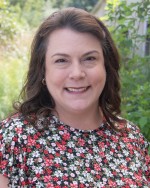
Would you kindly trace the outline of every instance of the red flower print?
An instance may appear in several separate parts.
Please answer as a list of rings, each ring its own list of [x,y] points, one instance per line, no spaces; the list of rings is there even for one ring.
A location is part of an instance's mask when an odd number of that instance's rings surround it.
[[[115,144],[116,142],[117,144],[118,140],[115,136],[112,136],[111,138]]]
[[[44,182],[48,182],[53,178],[51,176],[44,176]]]
[[[7,164],[9,163],[5,160],[1,162],[0,167],[0,168],[5,169]]]
[[[33,137],[33,139],[37,140],[38,139],[38,135],[35,134]]]
[[[133,182],[132,179],[128,178],[124,178],[124,182],[130,185],[134,183]]]
[[[104,157],[105,155],[105,153],[103,152],[99,152],[100,157]]]
[[[96,177],[98,180],[102,177],[98,174],[97,173]]]
[[[90,172],[91,170],[91,168],[86,168],[87,172]]]
[[[48,175],[52,174],[52,170],[48,168],[45,169],[45,170],[47,174],[50,174]]]
[[[116,182],[112,181],[113,180],[109,180],[108,182],[111,188],[112,187],[116,187]]]
[[[17,134],[21,134],[22,132],[22,128],[17,128],[19,127],[15,128],[15,130]]]
[[[28,145],[31,146],[35,145],[36,141],[37,140],[35,140],[30,137],[28,137]]]
[[[103,136],[104,134],[104,132],[102,131],[98,131],[98,133],[96,133],[100,136]]]
[[[127,162],[131,161],[131,158],[127,157],[126,160]]]
[[[71,149],[66,150],[70,153],[72,153],[74,151]]]
[[[24,120],[23,122],[24,124],[28,124],[28,121]]]
[[[53,179],[54,181],[58,181],[58,177],[53,177]]]
[[[46,183],[46,188],[55,188],[54,185],[55,184],[49,183],[47,185]]]
[[[25,186],[26,184],[25,180],[24,182],[23,180],[21,183],[22,186]]]
[[[60,125],[58,129],[59,130],[64,130],[64,126],[62,125]]]
[[[61,186],[60,185],[56,185],[55,188],[61,188]]]
[[[58,151],[55,155],[58,157],[60,157],[60,153]]]
[[[62,145],[66,145],[66,141],[63,141],[62,139],[61,143]]]
[[[18,140],[18,138],[17,137],[13,137],[12,141],[13,140],[15,142],[19,141]]]
[[[138,174],[134,173],[134,176],[138,182],[139,181],[143,179],[142,178],[141,174]]]
[[[2,134],[1,136],[0,134],[0,140],[4,139],[3,138]]]
[[[54,159],[54,157],[51,153],[49,156],[50,159]]]
[[[65,151],[66,150],[66,146],[59,143],[58,142],[57,146],[60,151]]]
[[[41,145],[40,144],[36,144],[36,148],[39,149],[40,149]]]
[[[128,170],[127,166],[123,165],[119,166],[122,168],[120,169]]]
[[[58,164],[57,162],[55,165],[56,168],[59,168],[60,166],[59,162]]]
[[[30,153],[32,151],[31,148],[27,148],[27,153]]]
[[[25,152],[27,152],[27,148],[23,147],[22,150]]]
[[[80,184],[79,187],[80,188],[84,188],[87,187],[83,184]]]
[[[131,150],[133,149],[133,146],[129,143],[128,142],[127,147],[130,151]]]
[[[80,153],[80,155],[83,159],[85,157],[84,153]]]
[[[85,140],[81,139],[81,138],[78,139],[78,143],[80,146],[84,146],[85,144]]]
[[[96,163],[95,165],[94,163],[94,168],[96,171],[100,171],[101,169],[100,165]]]
[[[47,166],[51,166],[53,164],[53,160],[49,159],[50,158],[45,158],[44,160],[45,162],[46,167]]]
[[[107,123],[93,131],[80,131],[76,129],[72,129],[57,120],[52,118],[54,116],[49,116],[47,119],[51,125],[41,132],[34,128],[28,121],[24,121],[23,115],[21,119],[15,119],[11,118],[7,121],[0,122],[0,170],[3,175],[7,177],[11,177],[10,187],[30,187],[34,188],[38,187],[53,188],[87,188],[85,187],[93,188],[98,186],[102,188],[120,188],[141,187],[148,186],[149,171],[148,168],[150,159],[147,155],[147,149],[148,144],[142,135],[138,133],[139,129],[132,124],[126,124],[129,132],[128,134],[127,131],[121,132],[114,131],[111,126]]]
[[[64,175],[62,178],[64,180],[68,180],[68,177]]]
[[[62,138],[65,140],[69,140],[70,138],[70,134],[68,133],[64,133]]]
[[[129,138],[126,137],[122,139],[125,143],[128,142],[129,142]]]
[[[104,148],[105,146],[104,142],[98,142],[98,146],[101,148]]]
[[[116,171],[112,171],[112,173],[115,177],[117,174],[117,172]]]
[[[78,185],[74,183],[71,183],[70,186],[72,188],[78,188]]]
[[[41,176],[40,172],[39,174],[38,172],[36,175],[37,178],[40,178]]]
[[[44,154],[48,154],[49,152],[46,150],[44,150]]]
[[[14,153],[16,156],[19,152],[19,148],[18,147],[14,147]]]

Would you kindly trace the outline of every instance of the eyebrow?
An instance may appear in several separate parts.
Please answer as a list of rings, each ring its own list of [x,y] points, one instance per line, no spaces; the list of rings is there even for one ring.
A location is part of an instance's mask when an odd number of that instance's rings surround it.
[[[84,56],[94,53],[102,54],[100,52],[96,50],[91,50],[93,51],[90,51],[82,55]],[[64,53],[57,53],[53,55],[52,56],[52,57],[57,56],[62,56],[69,57],[69,55]]]

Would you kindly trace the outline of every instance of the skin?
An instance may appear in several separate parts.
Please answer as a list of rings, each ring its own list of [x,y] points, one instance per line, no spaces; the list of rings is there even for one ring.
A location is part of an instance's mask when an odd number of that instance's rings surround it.
[[[7,184],[8,186],[8,178],[7,178],[2,175],[0,175],[0,188],[8,188]]]
[[[96,37],[88,33],[81,33],[73,30],[69,28],[65,28],[56,30],[50,34],[47,48],[46,57],[46,71],[45,75],[46,83],[48,89],[55,102],[56,106],[56,110],[58,113],[60,120],[69,125],[75,128],[87,130],[88,129],[92,130],[98,127],[102,120],[102,116],[100,108],[98,104],[99,97],[103,90],[106,80],[106,73],[104,63],[104,59],[102,49],[100,43]]]

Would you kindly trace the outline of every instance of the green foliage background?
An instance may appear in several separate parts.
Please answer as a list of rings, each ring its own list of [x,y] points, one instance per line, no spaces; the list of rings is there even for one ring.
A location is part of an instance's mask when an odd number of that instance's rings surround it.
[[[93,6],[96,4],[97,0],[90,1],[82,0],[83,1],[71,0],[60,1],[58,0],[36,0],[36,4],[34,0],[1,0],[0,3],[0,119],[5,118],[12,110],[12,102],[16,100],[22,87],[28,65],[29,55],[29,47],[31,43],[34,30],[44,18],[56,9],[69,6],[74,6],[86,9],[86,10],[91,11]],[[140,23],[146,20],[146,21],[150,23],[150,11],[149,0],[145,0],[141,2],[133,3],[127,5],[125,0],[116,0],[112,1],[108,0],[107,9],[107,15],[104,19],[109,21],[107,23],[119,50],[122,58],[121,63],[122,67],[120,72],[121,78],[122,89],[121,93],[122,97],[122,116],[137,124],[146,138],[150,141],[150,67],[150,56],[141,56],[136,53],[138,46],[138,44],[146,40],[146,37],[150,37],[150,33],[149,29],[146,35],[139,35],[135,27],[135,23]]]
[[[116,0],[114,1],[108,0],[106,10],[107,11],[105,19],[121,54],[121,73],[120,71],[122,90],[121,94],[122,98],[122,115],[139,126],[142,132],[150,142],[150,54],[142,56],[143,55],[139,54],[138,48],[142,43],[146,41],[146,38],[150,38],[150,31],[149,29],[145,35],[139,35],[138,31],[140,26],[144,22],[150,23],[150,11],[149,0],[139,1],[135,3],[127,4],[127,0],[120,0],[122,1]]]

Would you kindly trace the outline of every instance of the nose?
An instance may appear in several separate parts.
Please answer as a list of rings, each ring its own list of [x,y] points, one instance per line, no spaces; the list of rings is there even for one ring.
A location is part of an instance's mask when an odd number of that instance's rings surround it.
[[[72,66],[70,67],[70,71],[69,78],[76,80],[83,79],[84,78],[86,74],[85,75],[85,71],[83,67],[80,62],[76,62],[72,63]]]

